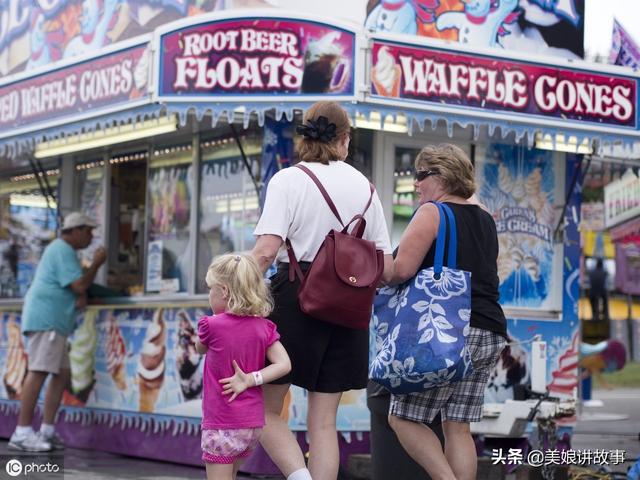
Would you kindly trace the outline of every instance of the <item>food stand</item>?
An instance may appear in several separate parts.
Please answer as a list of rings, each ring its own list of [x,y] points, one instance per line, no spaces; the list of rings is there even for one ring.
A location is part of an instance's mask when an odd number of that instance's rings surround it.
[[[69,445],[198,465],[202,359],[193,350],[194,325],[208,309],[204,273],[213,254],[251,249],[263,185],[274,171],[292,163],[292,123],[300,119],[300,112],[319,98],[341,101],[350,114],[355,128],[351,162],[376,184],[395,245],[408,222],[413,206],[411,170],[416,153],[427,143],[453,142],[463,148],[475,162],[480,198],[495,218],[500,240],[500,293],[514,344],[504,353],[487,389],[488,401],[500,402],[513,396],[513,386],[530,381],[533,337],[546,341],[547,386],[555,395],[577,395],[580,192],[583,156],[604,142],[639,142],[638,77],[619,68],[526,55],[513,55],[400,35],[370,34],[360,27],[326,18],[269,10],[202,14],[159,27],[152,34],[3,81],[0,85],[2,166],[0,170],[0,244],[6,285],[1,303],[0,354],[4,381],[0,387],[0,435],[9,437],[15,425],[21,381],[26,373],[24,342],[19,333],[21,301],[45,243],[54,237],[57,225],[55,211],[85,210],[100,221],[96,243],[108,246],[108,264],[99,274],[99,281],[122,295],[96,299],[78,318],[79,327],[72,339],[72,382],[59,415],[58,428]],[[368,451],[369,416],[364,391],[345,393],[338,415],[342,454]],[[286,409],[291,428],[305,441],[306,392],[293,387]],[[244,468],[256,474],[272,468],[254,455]],[[58,195],[49,196],[43,178]]]

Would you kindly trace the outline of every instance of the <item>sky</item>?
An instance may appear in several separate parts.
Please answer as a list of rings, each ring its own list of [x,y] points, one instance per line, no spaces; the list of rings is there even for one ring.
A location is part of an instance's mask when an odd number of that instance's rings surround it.
[[[632,36],[636,43],[640,46],[640,0],[586,0],[585,13],[585,51],[592,57],[596,54],[608,56],[610,50],[614,15],[628,33]]]

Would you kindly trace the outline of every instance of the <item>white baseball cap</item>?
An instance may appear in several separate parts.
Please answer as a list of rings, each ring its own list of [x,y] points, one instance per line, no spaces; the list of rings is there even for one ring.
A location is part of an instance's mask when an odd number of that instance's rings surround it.
[[[62,227],[63,231],[72,229],[78,227],[87,226],[92,228],[96,228],[98,226],[96,222],[82,212],[72,212],[65,217]]]

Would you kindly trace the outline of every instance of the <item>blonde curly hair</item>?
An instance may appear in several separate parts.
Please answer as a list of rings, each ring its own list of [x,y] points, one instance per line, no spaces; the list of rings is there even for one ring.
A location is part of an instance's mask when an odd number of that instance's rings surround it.
[[[260,316],[265,317],[270,314],[273,309],[273,301],[272,297],[257,263],[252,256],[245,254],[226,254],[214,258],[206,273],[206,283],[210,289],[213,285],[226,287],[229,292],[228,307],[227,312],[242,316]]]

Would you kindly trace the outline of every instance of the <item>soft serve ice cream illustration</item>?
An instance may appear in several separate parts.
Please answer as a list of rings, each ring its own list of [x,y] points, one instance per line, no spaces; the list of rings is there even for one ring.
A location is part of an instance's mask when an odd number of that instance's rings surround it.
[[[82,324],[74,333],[69,356],[71,367],[71,390],[75,398],[82,403],[86,403],[95,382],[94,374],[95,370],[95,354],[97,343],[97,335],[95,321],[97,310],[86,311],[84,320]]]
[[[153,320],[147,328],[145,337],[139,359],[138,368],[139,402],[139,410],[142,412],[153,412],[161,389],[164,382],[165,369],[166,339],[166,324],[163,317],[164,312],[161,308],[155,311]]]
[[[146,92],[148,88],[150,61],[151,53],[150,48],[147,48],[140,58],[134,69],[134,75],[133,73],[135,88],[130,95],[130,98],[137,98],[143,96]]]
[[[27,358],[21,336],[20,327],[12,314],[7,322],[7,354],[4,371],[3,380],[7,394],[10,399],[19,399],[22,392],[22,385],[26,376],[27,370]]]
[[[380,95],[390,97],[398,97],[400,92],[401,68],[397,65],[393,56],[387,47],[383,45],[378,52],[376,65],[372,67],[372,73],[371,78],[376,91]]]
[[[119,327],[115,318],[110,315],[107,342],[107,367],[110,375],[119,390],[125,390],[127,386],[126,381],[126,371],[125,367],[126,347]]]
[[[202,357],[195,349],[196,332],[186,311],[180,310],[178,313],[179,322],[177,334],[176,351],[176,364],[180,379],[180,386],[185,399],[190,400],[199,397],[202,390],[203,382],[202,374],[199,368]]]

